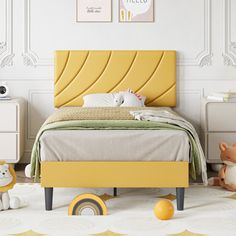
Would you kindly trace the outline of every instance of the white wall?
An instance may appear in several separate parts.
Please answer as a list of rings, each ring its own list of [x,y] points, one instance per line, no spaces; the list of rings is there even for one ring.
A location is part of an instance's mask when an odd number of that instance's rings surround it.
[[[236,0],[155,0],[155,23],[118,23],[118,0],[113,0],[113,23],[76,23],[76,0],[0,0],[0,81],[8,81],[12,96],[20,96],[25,98],[27,102],[26,111],[27,115],[26,126],[26,142],[25,155],[22,161],[24,162],[28,160],[33,142],[38,129],[47,116],[53,111],[53,51],[57,49],[173,49],[178,51],[178,111],[192,121],[198,130],[200,122],[200,104],[201,96],[212,90],[236,89],[236,14]]]

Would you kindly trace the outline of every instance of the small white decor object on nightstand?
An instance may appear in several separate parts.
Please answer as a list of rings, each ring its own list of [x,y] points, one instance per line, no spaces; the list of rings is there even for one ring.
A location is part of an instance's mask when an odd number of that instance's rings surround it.
[[[202,99],[201,122],[201,135],[203,142],[206,157],[208,163],[216,164],[222,163],[220,157],[220,153],[219,144],[223,141],[227,143],[232,144],[236,142],[236,102],[223,102],[206,99]]]
[[[17,163],[20,159],[23,154],[24,144],[24,118],[23,99],[19,98],[16,98],[8,100],[0,100],[0,161],[3,160],[9,163]]]

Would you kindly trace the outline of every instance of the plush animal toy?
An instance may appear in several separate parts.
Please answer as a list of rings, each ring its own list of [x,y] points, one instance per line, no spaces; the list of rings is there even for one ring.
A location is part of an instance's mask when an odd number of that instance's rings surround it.
[[[220,186],[221,186],[231,191],[236,191],[236,143],[235,143],[231,146],[229,146],[225,143],[221,143],[219,146],[221,153],[220,157],[224,164],[222,168],[220,170],[218,174],[218,177],[210,178],[209,181],[209,185]]]
[[[9,165],[4,162],[0,162],[0,211],[2,210],[6,210],[10,208],[12,209],[16,209],[20,207],[20,199],[16,197],[10,197],[8,193],[8,190],[12,189],[14,186],[16,182],[16,175],[14,169]]]
[[[145,102],[146,97],[140,95],[136,93],[129,89],[130,90],[111,93],[104,93],[90,94],[83,96],[83,98],[84,102],[83,107],[143,107]]]

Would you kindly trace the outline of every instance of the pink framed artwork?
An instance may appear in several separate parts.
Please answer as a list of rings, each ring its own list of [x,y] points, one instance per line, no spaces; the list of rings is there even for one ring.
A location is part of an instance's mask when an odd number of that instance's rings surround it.
[[[122,22],[154,22],[154,1],[152,0],[119,0],[119,21]]]
[[[79,22],[111,22],[112,20],[112,1],[110,0],[77,0],[76,13],[76,21]]]

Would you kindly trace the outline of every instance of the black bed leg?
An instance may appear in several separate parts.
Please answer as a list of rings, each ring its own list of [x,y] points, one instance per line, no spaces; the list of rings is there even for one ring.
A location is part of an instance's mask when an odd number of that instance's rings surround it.
[[[184,210],[184,196],[185,188],[176,188],[176,192],[177,204],[177,210],[180,211]]]
[[[116,197],[117,195],[117,188],[113,188],[113,196]]]
[[[52,210],[53,196],[53,188],[45,188],[45,207],[47,211],[51,211]]]

